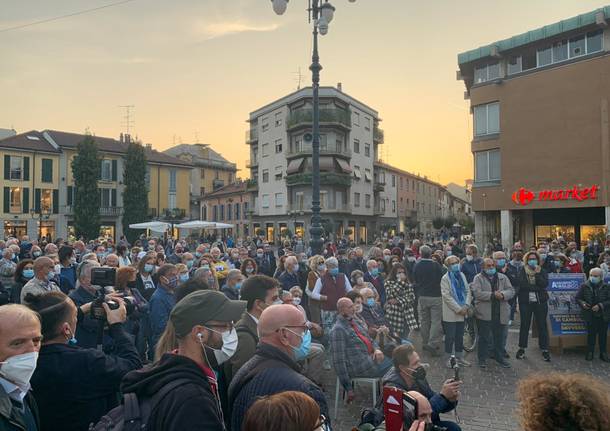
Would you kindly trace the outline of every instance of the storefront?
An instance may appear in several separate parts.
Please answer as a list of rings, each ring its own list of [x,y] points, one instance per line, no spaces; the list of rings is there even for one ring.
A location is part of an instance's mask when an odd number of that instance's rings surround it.
[[[605,212],[603,207],[576,208],[533,210],[533,218],[534,232],[536,244],[542,241],[550,241],[562,237],[566,242],[574,241],[582,247],[584,247],[589,239],[597,239],[602,243],[604,242],[606,233],[605,218]]]
[[[5,220],[4,223],[4,238],[13,237],[20,238],[27,234],[27,221],[9,220]]]

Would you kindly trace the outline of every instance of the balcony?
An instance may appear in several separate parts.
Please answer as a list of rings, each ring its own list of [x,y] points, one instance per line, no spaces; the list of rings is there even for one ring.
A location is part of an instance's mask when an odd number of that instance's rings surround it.
[[[347,129],[351,129],[351,112],[349,109],[327,108],[320,108],[320,125],[335,125]],[[312,128],[313,120],[313,109],[298,109],[290,113],[287,120],[287,130],[294,129],[300,127],[305,127]]]
[[[254,128],[253,129],[247,130],[245,133],[245,140],[246,144],[250,144],[254,143],[258,141],[258,129]]]
[[[258,160],[252,160],[252,159],[246,164],[246,168],[249,169],[255,167],[257,167],[259,164]]]
[[[320,155],[326,155],[337,156],[348,159],[351,158],[352,154],[351,150],[347,148],[342,148],[335,145],[326,146],[320,145]],[[289,148],[285,156],[289,159],[306,156],[312,156],[312,149],[311,145],[306,145],[302,144],[299,148]]]
[[[385,191],[385,182],[380,182],[379,180],[375,180],[373,188],[375,193],[377,193]]]
[[[378,203],[374,205],[373,211],[374,215],[384,215],[385,213],[385,208],[381,208],[383,207]]]
[[[258,183],[257,179],[249,179],[246,181],[247,191],[257,191],[258,189]]]
[[[111,217],[117,217],[123,214],[123,207],[99,207],[98,212],[100,216]],[[74,206],[65,206],[65,215],[74,215]]]
[[[373,130],[373,138],[374,142],[379,143],[384,143],[384,131],[376,126],[375,126]]]
[[[347,187],[351,186],[351,174],[343,174],[324,172],[320,172],[320,185],[334,185]],[[286,183],[288,186],[305,185],[311,185],[312,181],[312,173],[301,173],[299,174],[291,174],[286,176]]]
[[[321,213],[346,213],[351,214],[351,207],[347,204],[338,204],[331,207],[325,206],[323,203],[321,206]],[[312,214],[311,205],[308,206],[300,203],[295,204],[288,204],[288,213],[295,213]]]
[[[186,210],[185,209],[175,208],[172,209],[164,208],[161,213],[160,216],[162,218],[172,220],[177,220],[185,218],[186,214]]]
[[[224,180],[216,179],[214,179],[212,183],[213,187],[213,191],[215,191],[220,188],[224,187],[225,183]]]

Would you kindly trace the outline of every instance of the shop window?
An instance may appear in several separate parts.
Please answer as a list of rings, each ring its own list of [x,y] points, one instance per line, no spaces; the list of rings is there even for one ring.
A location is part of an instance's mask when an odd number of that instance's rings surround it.
[[[483,136],[491,134],[499,133],[500,129],[500,121],[499,116],[500,112],[499,101],[487,104],[481,105],[474,107],[474,122],[475,136]]]
[[[41,198],[40,202],[41,210],[44,211],[50,212],[52,209],[53,201],[52,203],[52,198],[53,194],[51,189],[42,189],[41,192]]]
[[[500,149],[495,149],[493,150],[477,152],[475,154],[475,182],[487,182],[500,181],[501,177],[501,166]]]

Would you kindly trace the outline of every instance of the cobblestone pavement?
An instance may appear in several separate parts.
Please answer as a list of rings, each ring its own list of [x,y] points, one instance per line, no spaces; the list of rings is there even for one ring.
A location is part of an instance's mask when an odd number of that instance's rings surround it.
[[[476,365],[476,351],[465,355],[465,359],[472,363],[473,367],[460,369],[463,383],[458,411],[461,422],[461,426],[464,431],[479,431],[488,430],[507,431],[520,430],[517,417],[517,404],[515,390],[518,381],[531,373],[556,371],[561,372],[581,372],[595,376],[602,381],[610,382],[610,364],[601,362],[597,357],[591,362],[584,361],[584,350],[575,349],[567,350],[561,355],[553,355],[551,363],[544,362],[535,339],[530,341],[525,360],[518,360],[514,358],[517,349],[518,337],[518,325],[510,327],[507,349],[511,357],[510,361],[513,367],[509,369],[500,368],[493,360],[489,360],[487,370],[481,370]],[[325,371],[323,382],[333,420],[333,430],[349,431],[358,424],[361,410],[372,405],[372,393],[370,385],[356,386],[356,399],[351,405],[344,405],[340,398],[338,413],[335,420],[334,404],[336,383],[336,377],[333,371]],[[421,349],[421,339],[416,332],[412,338],[423,361],[431,364],[427,374],[429,382],[435,391],[440,390],[443,381],[453,376],[452,370],[445,368],[442,359],[432,357]],[[448,420],[454,420],[453,413],[441,416]]]

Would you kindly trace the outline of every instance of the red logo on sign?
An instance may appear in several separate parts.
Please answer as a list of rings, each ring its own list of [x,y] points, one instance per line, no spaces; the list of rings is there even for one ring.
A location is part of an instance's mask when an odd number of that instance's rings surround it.
[[[512,200],[518,205],[526,206],[534,200],[543,201],[551,201],[574,200],[574,201],[593,200],[597,200],[597,193],[600,188],[597,184],[590,187],[580,187],[574,186],[570,188],[555,190],[549,189],[540,191],[536,193],[523,187],[512,194]]]

